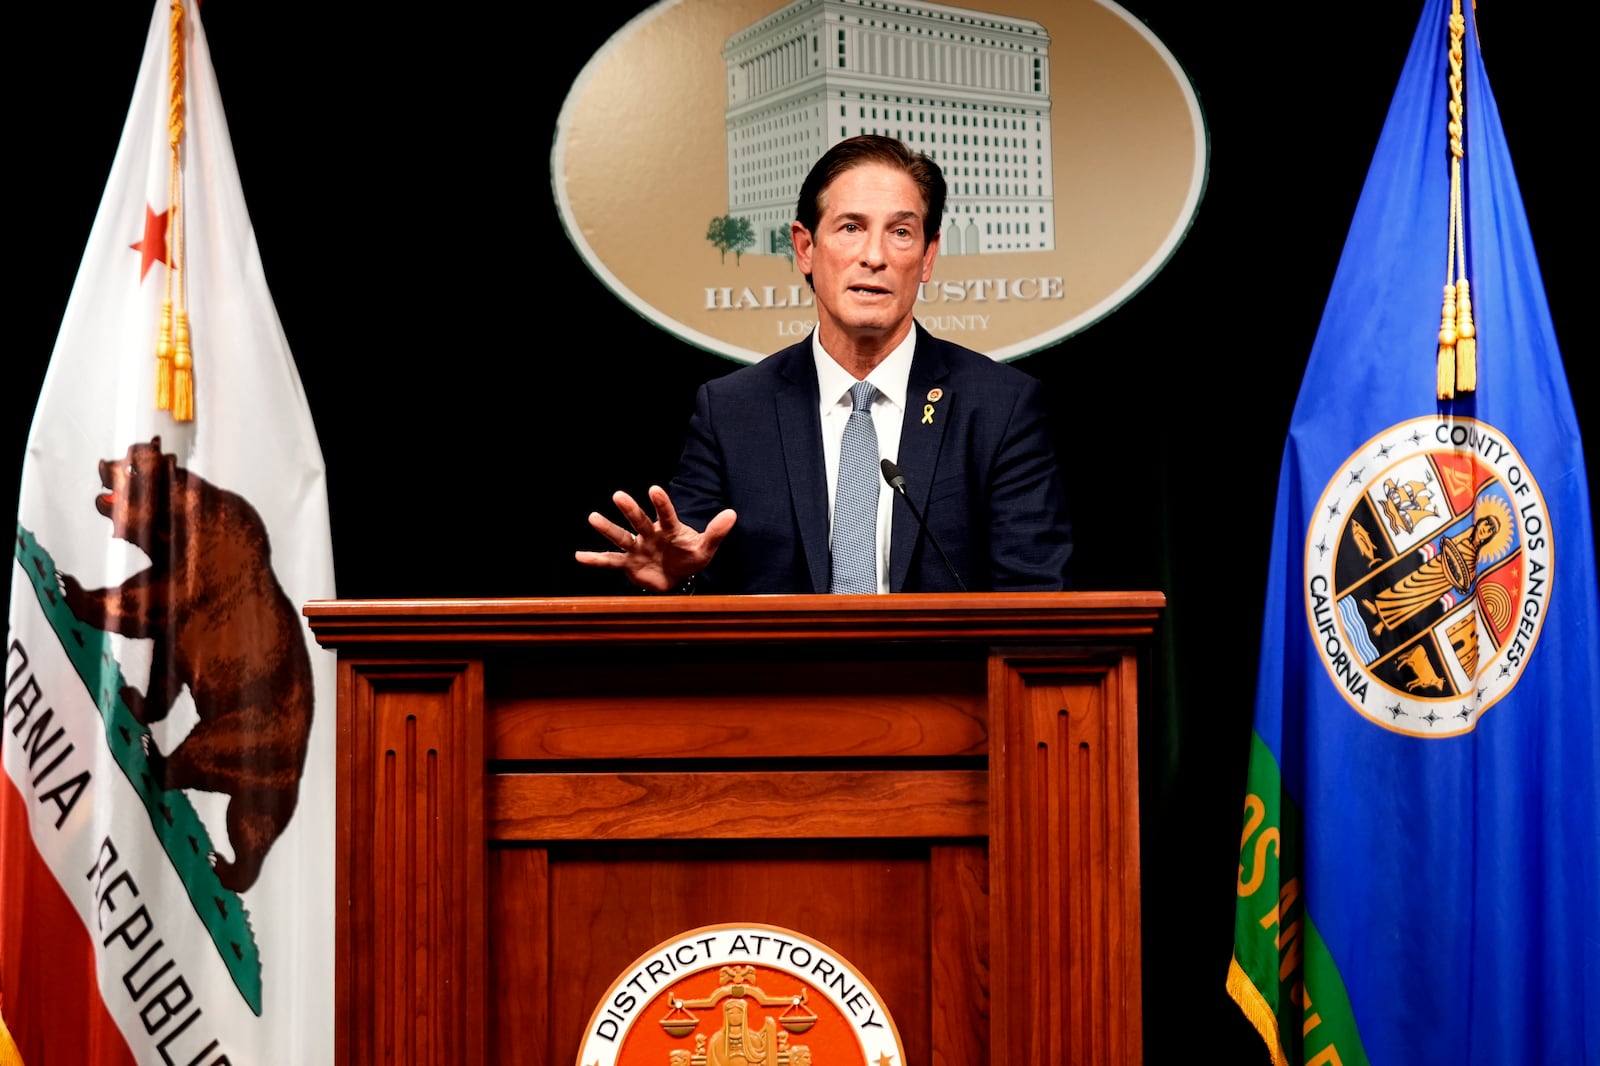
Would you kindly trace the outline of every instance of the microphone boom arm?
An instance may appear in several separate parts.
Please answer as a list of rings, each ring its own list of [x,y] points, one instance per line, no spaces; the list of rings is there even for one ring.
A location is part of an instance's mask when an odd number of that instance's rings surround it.
[[[960,591],[964,593],[968,591],[960,576],[949,559],[920,512],[909,496],[904,475],[896,463],[884,457],[881,461],[881,469],[886,482],[904,501],[910,509],[920,528],[926,533],[929,540]]]

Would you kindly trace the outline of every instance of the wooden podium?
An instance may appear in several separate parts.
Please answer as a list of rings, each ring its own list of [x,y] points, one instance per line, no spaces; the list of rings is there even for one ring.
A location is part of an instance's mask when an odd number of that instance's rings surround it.
[[[1141,1063],[1141,995],[1136,713],[1139,675],[1164,602],[1159,592],[946,595],[638,598],[313,602],[304,609],[318,642],[338,651],[336,1061],[341,1064],[575,1064],[585,1027],[611,982],[658,942],[702,925],[744,921],[792,928],[838,951],[872,982],[897,1024],[909,1066]]]

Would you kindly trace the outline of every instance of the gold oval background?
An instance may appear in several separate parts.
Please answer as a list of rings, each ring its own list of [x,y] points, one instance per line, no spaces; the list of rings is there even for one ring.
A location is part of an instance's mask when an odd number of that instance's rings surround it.
[[[792,323],[815,318],[810,308],[706,310],[705,289],[775,286],[780,297],[805,280],[785,258],[746,254],[738,265],[706,241],[707,220],[728,213],[723,46],[731,34],[785,7],[785,0],[664,0],[625,24],[587,63],[563,104],[552,151],[552,183],[567,236],[597,276],[633,310],[692,344],[749,363],[797,340]],[[982,278],[1060,277],[1061,299],[918,303],[917,315],[988,314],[986,328],[942,335],[1003,360],[1026,355],[1068,337],[1115,310],[1160,270],[1182,239],[1198,208],[1206,174],[1207,140],[1197,96],[1174,56],[1140,21],[1117,5],[1086,0],[985,0],[973,10],[1035,20],[1048,31],[1056,249],[943,257],[935,264],[934,283]]]

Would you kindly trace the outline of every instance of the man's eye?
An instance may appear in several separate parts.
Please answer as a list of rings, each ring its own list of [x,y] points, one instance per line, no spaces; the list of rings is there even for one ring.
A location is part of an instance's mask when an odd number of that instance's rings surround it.
[[[902,227],[896,229],[894,232],[897,237],[908,237],[911,233],[907,228]]]
[[[854,223],[845,223],[842,228],[846,232],[855,232],[860,228]]]

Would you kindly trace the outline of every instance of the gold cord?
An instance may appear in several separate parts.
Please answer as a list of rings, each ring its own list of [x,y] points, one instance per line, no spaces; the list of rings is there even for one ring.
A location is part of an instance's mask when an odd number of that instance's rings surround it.
[[[185,108],[184,89],[185,56],[184,39],[184,10],[182,0],[172,0],[170,28],[169,101],[168,139],[170,152],[167,233],[168,268],[156,349],[157,367],[156,405],[158,410],[170,410],[175,421],[191,421],[194,414],[193,373],[183,275],[184,239],[181,158]]]
[[[1473,321],[1465,255],[1465,223],[1462,160],[1464,156],[1464,81],[1463,76],[1465,19],[1462,13],[1461,0],[1453,0],[1450,18],[1449,82],[1450,186],[1448,216],[1447,267],[1437,353],[1437,394],[1439,399],[1451,399],[1459,392],[1474,392],[1477,378],[1475,325]]]

